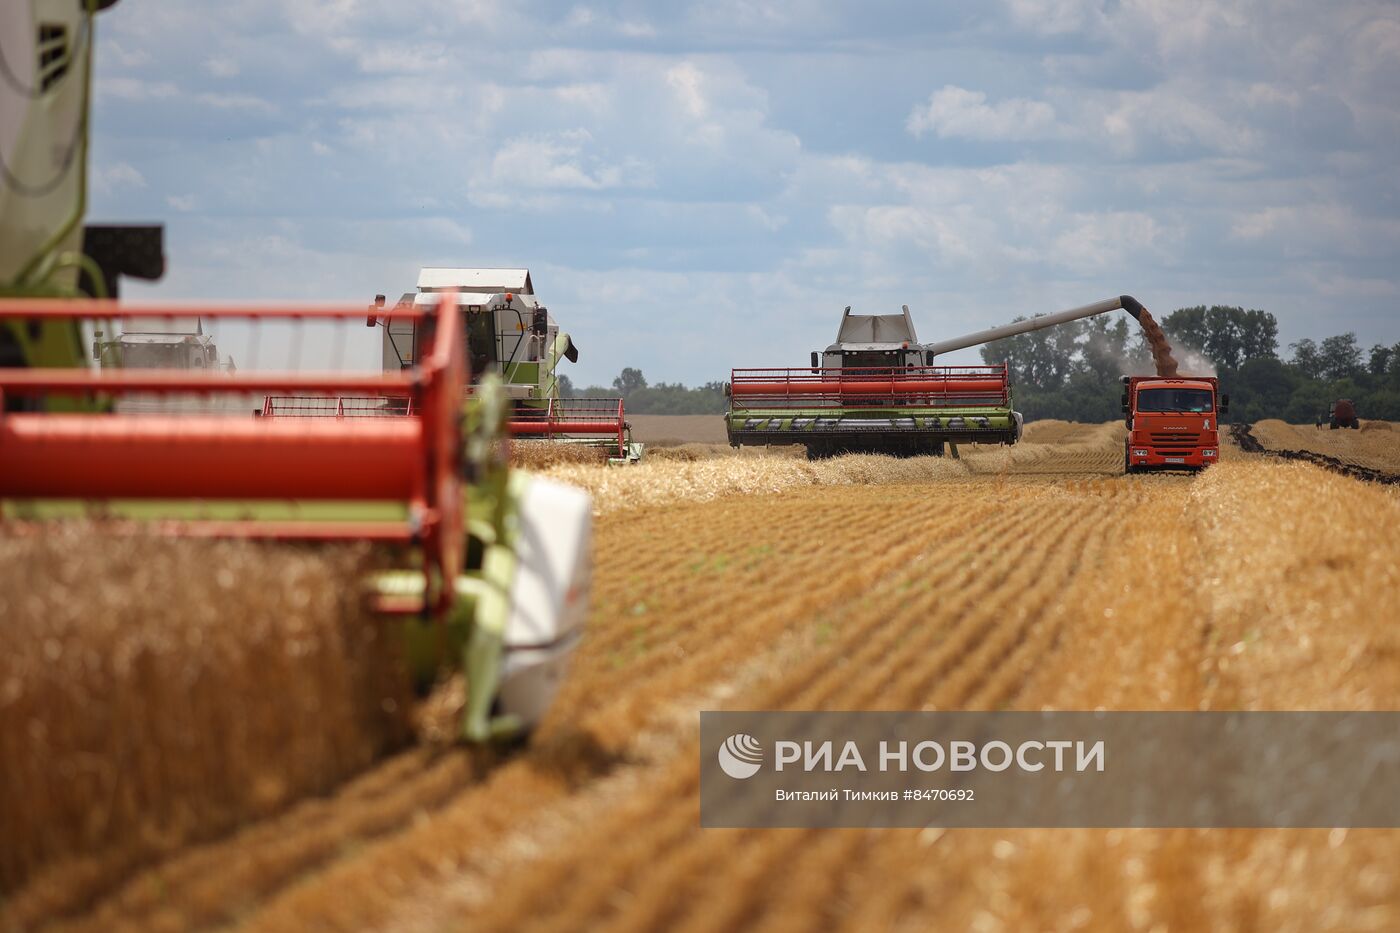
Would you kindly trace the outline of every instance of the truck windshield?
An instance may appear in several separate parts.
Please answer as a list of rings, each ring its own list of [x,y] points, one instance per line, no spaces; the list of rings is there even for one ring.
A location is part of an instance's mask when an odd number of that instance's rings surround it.
[[[1137,410],[1141,412],[1208,412],[1213,410],[1213,393],[1208,390],[1179,388],[1163,388],[1142,390],[1138,396]]]

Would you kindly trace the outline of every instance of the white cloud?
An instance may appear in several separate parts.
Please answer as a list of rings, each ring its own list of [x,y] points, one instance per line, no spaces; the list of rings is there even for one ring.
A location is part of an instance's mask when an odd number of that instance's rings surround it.
[[[1101,0],[1008,0],[1006,6],[1013,22],[1021,26],[1043,34],[1058,35],[1085,31],[1101,25],[1103,18]]]
[[[611,108],[614,97],[612,89],[606,84],[601,82],[589,82],[565,85],[555,88],[553,92],[560,102],[599,114],[605,113]]]
[[[149,65],[153,60],[150,52],[144,49],[129,49],[120,41],[113,40],[104,43],[103,54],[110,56],[123,67],[134,68]]]
[[[906,119],[905,128],[917,138],[931,131],[941,138],[962,138],[978,140],[1025,140],[1045,138],[1054,134],[1056,113],[1052,106],[1042,101],[1012,98],[988,105],[986,93],[948,85],[931,95],[927,103],[915,107]]]
[[[653,39],[657,34],[656,28],[644,19],[620,18],[611,13],[584,6],[575,6],[564,19],[563,26],[572,34],[577,35],[582,31],[593,31],[601,35],[611,35],[631,39]]]
[[[1163,233],[1157,220],[1149,214],[1136,211],[1110,211],[1106,212],[1077,212],[1066,218],[1061,231],[1052,239],[1046,258],[1051,264],[1078,274],[1093,274],[1122,268],[1133,261],[1156,251]]]
[[[518,71],[485,68],[493,80],[462,81],[457,63],[419,73],[375,78],[340,86],[332,96],[345,146],[379,159],[418,165],[406,184],[433,184],[438,191],[467,191],[474,206],[555,211],[567,204],[593,212],[611,207],[594,202],[614,191],[665,190],[664,200],[723,197],[749,199],[756,190],[777,191],[801,153],[796,135],[769,125],[767,95],[730,61],[713,58],[676,58],[640,53],[543,52],[532,54]]]
[[[619,23],[617,28],[619,33],[625,37],[632,39],[652,39],[658,35],[657,29],[648,22],[640,20],[624,20]]]
[[[114,99],[139,102],[172,98],[177,96],[178,90],[175,84],[167,81],[152,81],[128,77],[113,77],[101,81],[97,86],[98,97],[109,97]]]
[[[776,233],[789,223],[789,217],[774,213],[757,204],[750,204],[745,207],[745,214],[765,230]]]
[[[843,203],[830,208],[831,225],[840,230],[849,246],[861,254],[866,273],[899,279],[901,268],[906,281],[916,281],[930,270],[961,275],[1022,263],[1038,231],[1030,229],[1051,226],[1066,212],[1063,174],[1053,167],[1023,164],[986,169],[936,168],[912,164],[871,167],[878,186],[877,204]]]
[[[204,65],[205,70],[211,75],[218,78],[231,78],[239,75],[241,70],[237,61],[230,57],[224,56],[214,56],[206,61]]]
[[[1231,233],[1235,238],[1246,240],[1256,240],[1270,235],[1282,225],[1294,221],[1296,217],[1294,210],[1290,208],[1271,207],[1263,210],[1250,212],[1241,216],[1232,224]]]
[[[1234,118],[1227,95],[1217,88],[1210,92],[1200,87],[1187,87],[1180,83],[1171,83],[1151,90],[1121,92],[1088,107],[1088,113],[1096,112],[1099,134],[1124,156],[1163,157],[1166,146],[1174,150],[1196,148],[1219,154],[1238,155],[1257,150],[1261,144],[1261,135],[1255,127]]]
[[[1392,259],[1400,253],[1400,218],[1368,216],[1336,201],[1313,201],[1264,208],[1242,214],[1231,225],[1231,236],[1236,240],[1265,244],[1282,255],[1320,260],[1338,260]]]
[[[691,24],[705,28],[715,28],[734,34],[781,34],[832,26],[840,22],[839,10],[833,5],[822,0],[706,0],[690,5],[686,15]]]
[[[108,166],[95,166],[90,169],[89,182],[94,192],[101,195],[109,195],[122,190],[141,189],[147,187],[146,180],[138,170],[127,162],[118,162]]]
[[[421,25],[421,31],[427,35],[463,30],[477,33],[501,31],[515,16],[514,5],[494,0],[419,0],[409,3],[398,0],[290,0],[280,5],[287,20],[298,33],[311,40],[325,41],[344,36],[376,36],[401,28],[407,17]]]
[[[1339,302],[1366,301],[1379,300],[1383,303],[1393,306],[1396,299],[1400,299],[1400,284],[1393,279],[1374,277],[1359,277],[1344,271],[1323,268],[1306,272],[1307,283],[1319,296]]]
[[[277,112],[276,106],[267,100],[248,94],[207,92],[196,95],[199,103],[222,110],[237,110],[251,113],[272,114]]]
[[[584,129],[549,136],[522,137],[509,140],[497,151],[492,159],[485,184],[492,187],[516,187],[528,189],[577,189],[593,191],[616,188],[647,186],[650,172],[641,163],[631,160],[622,164],[607,164],[587,153],[586,148],[593,139]]]
[[[691,118],[701,120],[708,114],[709,105],[702,87],[704,79],[699,69],[691,62],[683,62],[665,71],[665,81],[673,91],[677,100]]]

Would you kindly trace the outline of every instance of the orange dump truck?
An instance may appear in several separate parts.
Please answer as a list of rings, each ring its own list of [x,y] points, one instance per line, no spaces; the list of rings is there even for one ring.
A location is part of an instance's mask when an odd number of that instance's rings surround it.
[[[1211,377],[1166,378],[1151,376],[1125,376],[1122,406],[1129,432],[1125,444],[1125,472],[1130,473],[1154,469],[1175,470],[1199,470],[1219,460],[1219,417],[1228,412],[1229,397],[1219,395],[1217,378]]]

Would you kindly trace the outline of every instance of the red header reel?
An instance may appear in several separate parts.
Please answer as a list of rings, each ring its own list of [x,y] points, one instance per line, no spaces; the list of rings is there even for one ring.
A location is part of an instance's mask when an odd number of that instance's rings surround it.
[[[734,369],[731,376],[730,391],[733,409],[869,408],[911,406],[933,408],[969,406],[1003,407],[1009,404],[1009,376],[1006,366],[987,366],[792,368]]]
[[[407,311],[423,322],[427,349],[416,368],[399,374],[259,371],[228,373],[163,369],[92,370],[81,366],[0,369],[0,398],[42,399],[60,396],[117,399],[134,393],[228,398],[279,393],[313,396],[390,396],[407,398],[421,417],[366,420],[260,418],[247,408],[239,414],[197,412],[186,414],[71,413],[28,410],[0,412],[0,499],[373,500],[405,503],[408,517],[402,521],[264,520],[161,522],[158,529],[166,533],[303,540],[369,540],[417,545],[422,549],[432,609],[446,610],[463,561],[462,400],[467,380],[464,341],[454,296],[445,294],[440,305]],[[0,300],[0,325],[19,320],[34,328],[87,320],[200,317],[205,320],[363,321],[364,308],[284,307],[247,308],[171,306],[139,307],[102,301]]]

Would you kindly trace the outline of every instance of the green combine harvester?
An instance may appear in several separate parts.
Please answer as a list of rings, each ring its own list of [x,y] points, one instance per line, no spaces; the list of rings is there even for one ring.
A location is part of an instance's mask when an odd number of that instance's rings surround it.
[[[579,349],[536,296],[528,268],[491,268],[424,267],[420,270],[416,292],[405,293],[390,307],[381,293],[368,309],[367,324],[382,328],[382,371],[395,374],[411,368],[420,355],[423,336],[413,311],[435,305],[444,293],[456,294],[468,347],[472,393],[483,378],[492,377],[499,381],[510,408],[506,429],[517,442],[547,442],[586,446],[603,450],[611,464],[633,464],[643,459],[644,445],[633,440],[622,398],[578,398],[562,396],[558,368],[563,361],[577,362]],[[295,397],[268,396],[262,414],[269,417],[372,416],[401,411],[401,403],[391,399],[345,398],[330,401]]]
[[[727,432],[730,445],[804,445],[811,460],[847,453],[876,453],[897,456],[942,455],[949,446],[956,457],[959,443],[1015,445],[1021,438],[1023,418],[1014,408],[1008,366],[938,366],[935,361],[943,354],[1123,308],[1136,319],[1143,310],[1140,303],[1126,295],[1058,313],[1045,315],[944,341],[919,343],[907,305],[899,315],[862,315],[845,308],[835,342],[822,351],[814,351],[806,368],[733,369],[728,386]]]

